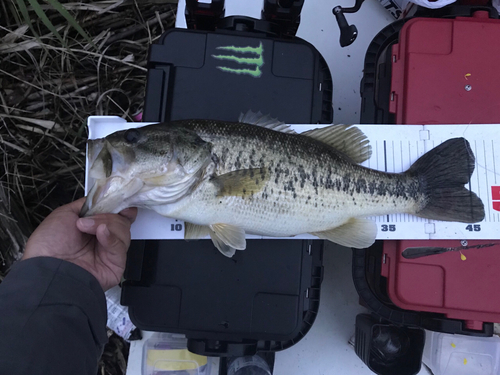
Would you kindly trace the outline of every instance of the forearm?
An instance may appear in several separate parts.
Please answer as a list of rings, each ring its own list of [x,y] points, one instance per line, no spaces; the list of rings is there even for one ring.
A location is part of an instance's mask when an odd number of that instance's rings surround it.
[[[97,371],[97,363],[107,339],[106,332],[106,305],[104,293],[96,278],[80,267],[58,259],[38,257],[18,262],[0,286],[0,374],[76,374],[88,374],[95,375]]]

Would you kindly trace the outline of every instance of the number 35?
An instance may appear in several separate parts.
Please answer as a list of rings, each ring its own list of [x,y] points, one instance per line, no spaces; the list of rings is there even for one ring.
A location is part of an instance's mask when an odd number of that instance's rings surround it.
[[[396,225],[387,225],[383,224],[385,225],[381,225],[381,231],[385,232],[389,231],[393,232],[396,231]]]

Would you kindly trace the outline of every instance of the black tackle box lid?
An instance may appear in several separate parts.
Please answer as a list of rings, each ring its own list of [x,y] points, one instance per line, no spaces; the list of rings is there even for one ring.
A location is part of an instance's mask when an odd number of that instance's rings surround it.
[[[129,252],[125,277],[122,289],[122,304],[128,305],[131,320],[138,327],[145,330],[185,334],[188,339],[188,349],[198,354],[214,356],[235,356],[252,355],[259,351],[275,351],[287,348],[299,341],[312,326],[319,308],[320,287],[323,274],[322,259],[323,241],[289,240],[247,240],[247,250],[238,252],[231,258],[226,258],[215,249],[209,239],[188,243],[182,240],[162,241],[135,241]]]
[[[134,324],[140,329],[186,334],[190,351],[200,354],[216,356],[253,354],[257,351],[273,351],[285,349],[300,340],[312,326],[319,308],[319,295],[323,271],[322,262],[323,240],[270,240],[247,240],[247,249],[228,259],[220,254],[209,240],[190,241],[176,240],[133,241],[129,251],[122,292],[122,304],[129,306],[129,314]],[[236,121],[240,113],[249,110],[260,111],[289,123],[331,123],[333,115],[331,99],[332,83],[328,67],[319,53],[313,46],[297,38],[281,40],[264,33],[219,30],[214,32],[174,29],[167,32],[150,48],[146,94],[143,121],[152,122],[196,118]],[[261,71],[256,73],[240,72],[241,68]],[[211,55],[232,56],[228,58],[215,58]],[[236,18],[227,23],[233,25],[238,22]],[[250,19],[242,18],[247,26]]]
[[[262,33],[221,30],[213,32],[178,29],[173,29],[163,34],[158,43],[150,46],[144,116],[143,121],[163,121],[193,118],[237,121],[239,114],[249,110],[260,111],[287,123],[331,123],[333,118],[332,101],[332,84],[330,72],[324,60],[314,46],[299,38],[285,39],[274,38]],[[240,17],[247,24],[250,18]]]

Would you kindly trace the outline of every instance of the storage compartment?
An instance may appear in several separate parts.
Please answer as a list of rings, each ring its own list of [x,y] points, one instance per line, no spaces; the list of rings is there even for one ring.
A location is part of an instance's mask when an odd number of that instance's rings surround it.
[[[285,349],[298,341],[307,333],[314,322],[319,306],[320,287],[323,273],[322,262],[323,241],[317,240],[247,240],[247,249],[230,258],[223,257],[209,240],[134,241],[129,251],[121,302],[128,306],[131,319],[141,329],[186,334],[190,352],[212,356],[239,356],[252,355],[259,351],[275,351]],[[143,122],[158,122],[191,118],[237,121],[240,114],[250,110],[259,111],[289,123],[331,123],[333,117],[331,76],[325,61],[313,46],[298,38],[279,39],[263,31],[264,21],[232,16],[220,22],[232,30],[207,31],[176,29],[168,31],[150,48],[145,106]]]
[[[356,318],[355,349],[356,353],[371,370],[379,375],[390,375],[394,374],[403,375],[415,375],[420,371],[422,354],[425,337],[424,329],[397,326],[383,321],[367,314],[359,314]]]
[[[187,340],[181,335],[177,335],[161,333],[156,333],[146,341],[143,347],[143,366],[142,375],[210,375],[211,371],[211,363],[207,357],[191,353],[187,349]]]
[[[499,52],[496,46],[500,35],[498,13],[494,8],[485,6],[462,6],[454,4],[441,9],[433,10],[420,8],[415,17],[399,20],[387,26],[378,33],[369,45],[366,53],[360,91],[362,99],[360,124],[429,124],[498,123],[498,115],[490,108],[482,108],[489,103],[496,103],[500,98],[500,93],[493,90],[497,85],[491,82],[499,80],[500,74],[497,65]],[[472,79],[476,84],[477,92],[472,93]],[[445,34],[440,28],[449,28]],[[469,83],[471,90],[465,91]]]
[[[387,278],[387,289],[390,300],[399,307],[408,310],[433,312],[444,314],[447,318],[463,320],[467,329],[482,331],[484,322],[500,322],[500,299],[491,298],[500,288],[500,279],[497,275],[495,264],[500,264],[500,241],[451,241],[385,241],[383,250],[381,275]],[[421,257],[414,259],[405,258],[406,253],[416,248],[437,251],[447,249],[446,253]]]
[[[150,46],[144,121],[165,121],[193,118],[237,121],[239,115],[249,110],[260,111],[287,123],[303,124],[310,123],[331,123],[333,118],[331,76],[325,61],[313,46],[298,38],[284,40],[272,38],[263,33],[228,31],[211,32],[177,29],[166,31],[157,44]]]
[[[428,268],[419,271],[424,273],[414,281],[403,282],[399,285],[399,279],[395,278],[392,271],[390,275],[382,271],[388,267],[392,270],[398,268],[398,263],[401,258],[402,249],[406,249],[409,242],[423,246],[431,246],[437,243],[446,244],[453,241],[377,241],[373,246],[367,249],[353,249],[353,282],[363,303],[371,310],[382,318],[397,325],[420,327],[434,331],[458,334],[480,336],[491,336],[493,332],[493,322],[500,316],[497,301],[491,298],[482,299],[481,308],[470,305],[472,299],[477,298],[477,295],[488,296],[489,290],[481,276],[473,271],[475,266],[471,265],[471,272],[464,279],[477,278],[473,284],[472,289],[468,286],[463,292],[463,302],[460,307],[454,308],[447,306],[443,307],[443,302],[448,300],[442,298],[444,294],[456,292],[460,299],[461,292],[453,288],[460,284],[459,280],[443,289],[443,283],[428,285],[429,281],[436,280],[442,280],[444,273],[438,265],[443,256],[455,256],[460,259],[460,253],[434,255],[418,259],[415,265],[418,269],[418,262],[429,263],[431,271],[431,275],[424,274]],[[397,297],[394,302],[391,297],[395,295],[394,288],[409,288],[418,293],[409,293],[404,290],[404,295],[416,299],[421,298],[423,302],[419,305],[407,306],[416,310],[404,309],[396,304],[401,302]],[[498,278],[488,278],[489,282],[495,285]],[[392,249],[391,256],[387,255],[386,249]],[[471,249],[472,252],[479,252],[484,249]],[[403,263],[411,263],[410,260],[403,259]],[[467,254],[467,260],[471,260],[471,256]],[[423,284],[422,279],[426,279],[427,284]],[[441,305],[438,309],[435,304]],[[478,260],[472,260],[473,264]]]
[[[259,350],[272,351],[285,349],[300,340],[312,326],[319,308],[319,296],[323,270],[322,265],[323,241],[287,241],[285,246],[280,246],[280,240],[247,240],[247,250],[238,252],[231,258],[223,257],[209,240],[192,241],[170,240],[166,241],[135,241],[130,249],[122,292],[122,304],[129,306],[130,318],[137,327],[151,331],[182,333],[189,339],[188,348],[195,353],[216,356],[230,355],[234,356],[253,355]]]
[[[477,11],[470,17],[459,17],[452,19],[413,18],[402,27],[399,38],[399,42],[392,47],[392,84],[389,109],[396,117],[395,121],[399,124],[474,124],[498,122],[498,112],[491,104],[500,101],[500,94],[497,88],[500,84],[500,70],[497,63],[500,59],[500,50],[497,45],[500,37],[500,20],[490,19],[487,11]]]
[[[500,72],[498,68],[500,24],[497,11],[490,7],[460,6],[453,5],[436,11],[426,10],[417,14],[428,16],[397,21],[383,29],[373,40],[366,53],[364,75],[361,84],[362,105],[361,123],[431,124],[498,123],[500,116],[493,109],[500,100],[500,92],[496,89],[500,80]],[[367,250],[353,250],[353,278],[360,297],[371,310],[388,321],[401,325],[423,327],[429,330],[468,335],[491,336],[493,332],[493,322],[500,321],[500,305],[491,297],[498,288],[498,278],[489,271],[500,265],[497,241],[462,241],[459,237],[453,241],[380,241]],[[401,254],[409,247],[434,247],[457,250],[416,259],[405,259]],[[465,226],[466,230],[477,231],[479,239],[481,223]],[[466,259],[461,257],[460,249]]]
[[[423,357],[423,361],[432,371],[434,375],[494,375],[500,373],[500,337],[485,338],[455,335],[427,331],[426,334],[426,339]]]

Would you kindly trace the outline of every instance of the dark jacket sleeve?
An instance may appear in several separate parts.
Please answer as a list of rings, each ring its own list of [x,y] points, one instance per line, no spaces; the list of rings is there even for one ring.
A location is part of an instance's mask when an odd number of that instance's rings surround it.
[[[59,375],[69,374],[74,375],[97,375],[97,364],[107,339],[106,330],[107,313],[105,295],[96,278],[81,267],[58,259],[46,257],[39,257],[17,262],[0,286],[0,374]]]

